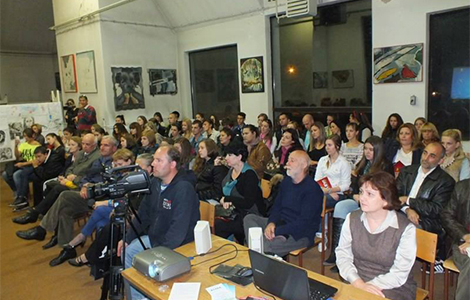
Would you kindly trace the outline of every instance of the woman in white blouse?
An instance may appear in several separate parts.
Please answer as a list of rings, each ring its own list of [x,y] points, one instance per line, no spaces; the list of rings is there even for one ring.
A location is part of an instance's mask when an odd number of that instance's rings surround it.
[[[325,148],[328,155],[320,158],[315,175],[315,181],[319,181],[325,177],[327,177],[332,187],[322,187],[322,189],[327,198],[326,207],[331,208],[335,206],[337,202],[345,198],[343,192],[348,191],[351,183],[351,167],[349,163],[339,152],[341,145],[341,138],[337,135],[333,134],[326,139],[325,144]]]
[[[360,178],[360,198],[361,210],[356,210],[348,215],[342,228],[340,241],[336,251],[336,261],[341,277],[350,282],[353,286],[392,300],[414,300],[416,295],[416,284],[411,273],[416,256],[416,228],[407,218],[404,214],[396,212],[402,206],[398,198],[398,193],[393,176],[386,172],[381,171],[373,174],[367,174]]]

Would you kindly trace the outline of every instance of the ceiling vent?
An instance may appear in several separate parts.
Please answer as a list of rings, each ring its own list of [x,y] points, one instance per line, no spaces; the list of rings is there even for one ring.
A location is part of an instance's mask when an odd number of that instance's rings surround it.
[[[310,15],[311,16],[315,16],[317,13],[317,0],[275,0],[276,6],[276,16],[278,20],[282,18],[290,18],[306,16]],[[278,14],[284,12],[283,8],[280,12],[279,7],[285,8],[285,14],[281,15]]]

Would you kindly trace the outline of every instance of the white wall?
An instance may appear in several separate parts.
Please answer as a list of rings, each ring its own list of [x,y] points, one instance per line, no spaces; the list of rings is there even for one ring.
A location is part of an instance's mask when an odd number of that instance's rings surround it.
[[[373,108],[372,112],[373,122],[373,126],[376,132],[381,132],[388,116],[394,112],[399,113],[403,118],[405,122],[413,122],[418,117],[426,115],[427,103],[428,57],[428,42],[427,33],[428,13],[441,11],[469,5],[469,0],[394,0],[387,3],[372,0],[373,32],[373,48],[388,46],[409,44],[416,43],[424,43],[423,68],[423,82],[383,84],[373,84]],[[413,106],[409,105],[411,95],[416,95],[417,99],[417,105]]]
[[[249,57],[259,56],[263,56],[264,62],[264,67],[265,93],[251,93],[245,94],[241,93],[241,86],[239,85],[241,111],[247,112],[247,123],[256,123],[257,115],[262,112],[270,114],[272,110],[271,73],[271,61],[269,20],[261,13],[253,16],[241,17],[236,20],[223,21],[204,26],[200,26],[181,29],[177,32],[178,42],[178,59],[180,78],[180,88],[183,108],[182,109],[183,115],[189,116],[193,116],[190,88],[189,63],[188,52],[204,49],[236,44],[238,53],[238,60]]]
[[[18,54],[0,53],[0,94],[3,98],[5,94],[8,95],[8,100],[9,104],[15,104],[41,102],[48,102],[51,98],[51,91],[56,89],[55,76],[55,72],[58,72],[57,60],[57,56],[52,54]]]
[[[170,111],[181,109],[181,99],[179,95],[150,96],[147,68],[160,68],[177,69],[176,36],[166,25],[152,0],[140,0],[111,10],[101,14],[99,20],[96,16],[91,23],[72,27],[64,32],[59,30],[57,37],[58,57],[94,49],[98,93],[86,94],[90,104],[96,108],[98,122],[110,129],[114,123],[114,119],[117,114],[124,114],[128,124],[136,120],[137,116],[144,115],[150,118],[156,111],[160,111],[164,117],[168,115]],[[142,74],[145,105],[145,109],[116,111],[114,104],[114,95],[111,71],[112,66],[142,67]],[[114,2],[109,0],[67,1],[54,0],[54,13],[56,25]],[[63,93],[63,99],[73,98],[77,101],[80,91],[80,82],[78,82],[78,93]]]

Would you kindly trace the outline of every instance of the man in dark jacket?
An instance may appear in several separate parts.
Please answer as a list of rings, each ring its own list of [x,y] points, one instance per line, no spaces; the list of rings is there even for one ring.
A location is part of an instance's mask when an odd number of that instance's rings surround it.
[[[457,183],[451,197],[450,201],[442,213],[442,222],[446,231],[452,239],[453,260],[460,272],[458,279],[458,283],[456,293],[456,299],[459,300],[470,299],[470,287],[468,284],[470,281],[470,178]]]
[[[440,168],[439,165],[443,160],[445,154],[445,150],[440,143],[435,142],[428,145],[424,150],[421,159],[421,165],[413,165],[405,167],[402,169],[397,179],[397,186],[400,198],[403,205],[402,211],[405,212],[409,220],[417,226],[427,231],[438,234],[438,254],[436,260],[436,266],[435,271],[440,272],[444,270],[440,266],[442,259],[445,259],[445,234],[441,222],[441,215],[442,211],[447,204],[454,188],[455,182],[452,177]]]
[[[249,228],[254,227],[261,227],[264,231],[263,243],[265,252],[272,253],[283,256],[293,250],[309,246],[313,244],[316,232],[320,225],[323,200],[323,193],[320,187],[308,173],[310,162],[309,156],[303,150],[298,150],[291,153],[286,166],[288,176],[282,181],[279,192],[276,198],[269,218],[265,218],[252,214],[247,215],[244,219],[244,224],[245,234],[248,238]]]
[[[154,160],[152,164],[154,177],[151,181],[150,188],[151,193],[145,196],[140,205],[138,213],[141,223],[134,219],[133,223],[145,246],[149,248],[162,246],[173,249],[190,242],[194,241],[194,228],[200,217],[199,210],[199,201],[193,186],[189,181],[184,172],[179,172],[180,162],[180,155],[177,149],[172,146],[162,146],[154,153]],[[136,232],[130,229],[126,235],[125,269],[131,267],[133,257],[143,250]],[[145,297],[126,282],[126,299],[140,299]],[[120,256],[124,242],[120,241],[118,245],[118,254]]]

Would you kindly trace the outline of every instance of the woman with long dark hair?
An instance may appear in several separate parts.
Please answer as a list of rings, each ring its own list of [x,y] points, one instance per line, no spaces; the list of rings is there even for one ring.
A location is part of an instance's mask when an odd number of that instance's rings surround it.
[[[284,129],[280,143],[280,147],[274,152],[274,156],[279,164],[282,171],[285,171],[284,167],[288,160],[289,155],[294,151],[299,150],[304,150],[300,142],[297,130],[290,128]]]
[[[317,121],[311,126],[310,131],[311,136],[310,139],[310,143],[309,147],[308,154],[311,160],[311,166],[316,166],[321,157],[327,155],[325,148],[326,134],[324,125],[320,122]]]
[[[382,138],[376,136],[371,136],[366,141],[364,145],[364,155],[352,172],[351,183],[351,187],[353,195],[352,199],[346,199],[338,203],[335,207],[333,218],[333,232],[332,249],[329,258],[324,263],[324,265],[334,265],[336,261],[335,250],[339,242],[340,235],[342,226],[348,214],[353,211],[359,209],[359,179],[366,174],[372,174],[381,171],[387,172],[393,175],[394,174],[392,165],[385,157],[385,151]],[[337,269],[333,267],[332,271],[337,271]]]
[[[386,147],[388,147],[390,143],[394,141],[396,139],[398,132],[398,130],[403,123],[404,123],[402,117],[397,113],[392,113],[388,118],[385,127],[382,132],[381,138],[382,138]]]
[[[421,144],[418,138],[418,134],[414,125],[410,123],[405,123],[400,126],[398,130],[398,134],[393,142],[388,144],[384,143],[387,151],[386,158],[393,163],[396,177],[397,177],[402,167],[411,165],[420,164],[422,151]]]
[[[195,174],[197,179],[196,186],[196,191],[200,200],[219,200],[222,196],[222,182],[228,171],[227,167],[221,165],[217,166],[213,163],[219,154],[217,145],[212,139],[208,138],[200,142],[198,151],[193,168]]]
[[[263,143],[269,148],[271,153],[273,153],[277,146],[277,141],[273,131],[273,125],[271,120],[267,119],[261,121],[260,132],[260,138]]]

